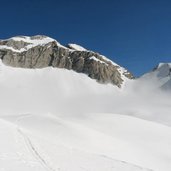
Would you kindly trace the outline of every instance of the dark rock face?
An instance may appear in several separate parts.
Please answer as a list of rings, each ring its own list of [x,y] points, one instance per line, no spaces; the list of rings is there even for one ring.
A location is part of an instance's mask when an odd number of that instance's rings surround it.
[[[96,80],[101,83],[111,83],[120,87],[124,81],[124,78],[132,79],[133,78],[132,74],[125,70],[124,69],[120,70],[121,67],[112,63],[111,61],[105,58],[101,55],[97,53],[91,51],[85,50],[82,51],[78,50],[74,50],[71,48],[64,47],[54,40],[48,42],[43,44],[33,44],[22,39],[22,38],[17,40],[9,39],[4,41],[0,41],[0,58],[4,64],[14,67],[29,68],[42,68],[50,66],[60,68],[65,68],[71,70],[71,69],[77,72],[87,74],[91,78]],[[31,40],[37,40],[45,38],[45,36],[34,36],[29,38]]]

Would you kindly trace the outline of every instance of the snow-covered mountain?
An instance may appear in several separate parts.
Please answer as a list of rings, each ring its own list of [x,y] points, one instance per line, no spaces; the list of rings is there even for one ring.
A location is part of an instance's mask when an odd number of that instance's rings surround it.
[[[133,78],[132,74],[122,67],[115,63],[110,60],[104,56],[92,51],[86,49],[78,45],[74,44],[68,44],[66,47],[62,45],[55,40],[46,36],[41,36],[33,36],[32,37],[24,36],[13,37],[9,39],[0,41],[0,57],[5,64],[11,66],[15,67],[30,68],[42,68],[50,66],[60,68],[65,68],[71,70],[71,69],[77,72],[87,74],[91,78],[95,79],[99,82],[104,83],[111,83],[120,87],[124,84],[127,79],[131,79]]]
[[[74,44],[70,44],[66,47],[62,46],[56,41],[47,37],[16,37],[5,41],[1,41],[0,59],[0,166],[0,170],[5,171],[87,171],[171,171],[171,117],[170,113],[171,109],[171,94],[159,88],[169,82],[170,64],[160,64],[158,68],[138,79],[129,81],[121,89],[111,84],[99,84],[96,80],[89,77],[83,72],[79,72],[72,68],[58,67],[67,64],[64,57],[64,63],[60,60],[57,67],[55,62],[61,54],[69,53],[74,62],[74,55],[79,58],[83,55],[95,54],[98,57],[90,56],[88,60],[94,60],[100,68],[107,65],[103,63],[109,60],[102,56],[104,60],[99,60],[99,54],[89,51],[84,48]],[[54,57],[47,67],[47,60],[48,48],[55,51]],[[119,67],[117,69],[124,79],[127,78],[123,74],[124,70]],[[159,86],[151,86],[154,81],[149,80],[156,79],[157,83],[162,82]],[[34,52],[35,58],[29,58]],[[110,65],[117,66],[110,61]],[[54,42],[54,49],[51,47]],[[58,50],[60,55],[56,54]]]
[[[171,63],[160,63],[158,66],[153,69],[154,70],[142,76],[141,79],[142,81],[147,82],[153,87],[158,88],[160,88],[164,90],[171,90]]]

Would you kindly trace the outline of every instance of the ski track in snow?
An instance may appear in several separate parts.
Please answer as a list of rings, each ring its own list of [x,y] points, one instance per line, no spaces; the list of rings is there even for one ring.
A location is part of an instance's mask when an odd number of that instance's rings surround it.
[[[18,132],[23,138],[27,147],[33,156],[46,170],[51,171],[60,171],[58,170],[62,171],[64,169],[55,169],[50,166],[49,166],[48,162],[44,159],[33,144],[31,140],[27,134],[21,129],[24,129],[20,126],[20,122],[28,117],[30,117],[33,115],[29,114],[25,114],[21,115],[18,115],[17,118],[14,123],[18,127],[16,128]],[[131,167],[135,169],[135,171],[137,170],[144,171],[153,171],[155,170],[145,168],[132,164],[128,163],[124,161],[117,160],[102,154],[90,154],[93,155],[97,155],[97,157],[103,158],[108,160],[111,161],[112,161],[113,165],[111,168],[111,170],[115,171],[115,166],[117,169],[118,165],[119,165],[124,168],[125,166],[127,168]],[[89,169],[87,169],[82,166],[80,166],[81,171],[82,170],[86,170],[89,171]],[[128,171],[126,170],[122,169],[124,170],[122,171]]]
[[[17,115],[14,124],[16,125],[16,129],[19,134],[23,137],[25,144],[27,148],[40,165],[48,171],[69,171],[73,169],[68,169],[66,168],[62,169],[61,167],[57,167],[56,163],[55,166],[55,167],[50,166],[46,159],[47,158],[42,157],[42,152],[45,153],[47,152],[41,149],[41,154],[37,148],[39,145],[39,143],[35,146],[31,139],[30,138],[27,134],[27,129],[25,132],[25,128],[23,129],[21,124],[24,119],[25,121],[32,117],[32,115],[30,114],[24,114],[22,115]],[[99,154],[88,153],[83,151],[78,153],[73,149],[74,150],[73,157],[76,155],[84,154],[83,157],[84,155],[87,159],[86,158],[85,162],[86,164],[86,160],[91,160],[95,159],[95,163],[96,162],[99,160],[101,160],[107,162],[110,167],[110,170],[109,168],[106,170],[104,171],[155,171],[150,169],[145,168],[132,164],[128,163],[124,161],[117,160],[107,156],[99,153]],[[93,169],[89,168],[89,166],[84,165],[84,161],[81,165],[78,163],[80,169],[78,171],[80,170],[85,171],[83,170],[90,171],[94,171]],[[46,156],[48,154],[43,154],[44,157],[44,155]],[[9,116],[8,116],[9,119],[11,117]],[[14,117],[15,116],[10,116],[12,117]],[[58,151],[53,151],[56,152]]]
[[[30,114],[26,114],[22,115],[19,117],[18,118],[15,122],[16,126],[17,126],[17,130],[19,133],[20,134],[21,134],[25,141],[25,143],[28,148],[33,155],[42,166],[49,171],[57,171],[55,170],[48,165],[50,164],[47,164],[47,163],[39,153],[32,143],[30,139],[26,134],[26,133],[23,132],[25,131],[22,131],[19,125],[19,122],[23,119],[27,117],[29,117],[32,115]]]
[[[44,166],[45,168],[46,169],[50,171],[56,171],[50,167],[47,163],[41,156],[37,150],[36,150],[31,141],[23,131],[20,130],[22,129],[18,129],[18,131],[23,137],[25,141],[28,148],[28,150],[29,148],[34,157],[38,160],[40,164]]]

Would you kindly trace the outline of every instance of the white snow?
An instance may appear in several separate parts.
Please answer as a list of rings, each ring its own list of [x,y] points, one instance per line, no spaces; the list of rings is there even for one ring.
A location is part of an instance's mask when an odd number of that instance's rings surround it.
[[[0,119],[0,170],[3,171],[14,171],[12,170],[19,171],[31,171],[29,170],[36,171],[45,171],[47,170],[33,155],[31,151],[31,149],[29,149],[27,144],[23,136],[19,130],[18,129],[17,125],[9,123],[4,120]]]
[[[162,68],[160,67],[165,66],[168,65],[171,69],[171,63],[159,63],[158,68]]]
[[[36,45],[35,46],[39,45],[43,45],[48,43],[51,42],[55,41],[55,40],[49,37],[43,37],[32,39],[30,38],[32,37],[24,36],[22,37],[12,37],[11,39],[15,41],[22,41],[28,43]]]
[[[111,65],[118,66],[118,64],[117,64],[108,58],[102,55],[100,55],[103,59],[111,63],[113,64]]]
[[[30,49],[31,48],[38,46],[43,46],[51,42],[56,42],[58,46],[65,48],[67,48],[63,46],[58,42],[56,40],[49,37],[44,36],[40,37],[42,36],[38,37],[37,35],[37,38],[31,39],[31,37],[27,36],[22,36],[18,37],[13,37],[7,40],[22,41],[27,43],[29,44],[24,47],[25,48],[17,49],[16,49],[12,47],[5,45],[0,45],[0,49],[8,49],[13,51],[14,52],[21,53]]]
[[[19,50],[15,49],[12,47],[4,45],[0,45],[0,49],[4,49],[13,50],[11,51],[19,53],[25,51],[27,49],[23,49],[23,48]]]
[[[81,51],[86,51],[88,50],[79,45],[75,44],[68,44],[68,46],[74,50]]]
[[[108,64],[101,60],[100,60],[94,56],[93,56],[88,59],[93,60],[94,60],[103,64],[107,65],[108,67]]]
[[[0,138],[0,170],[5,171],[72,171],[167,171],[171,171],[171,117],[170,113],[171,109],[171,95],[158,89],[153,90],[148,83],[141,80],[134,81],[127,85],[121,90],[111,85],[105,85],[99,84],[85,75],[62,69],[53,68],[35,69],[28,69],[14,68],[6,66],[1,61],[0,66]]]
[[[55,117],[54,119],[48,118],[41,119],[41,115],[37,118],[31,117],[18,116],[14,117],[9,116],[6,119],[10,120],[12,118],[17,123],[11,124],[4,120],[0,119],[0,134],[1,138],[0,145],[0,169],[6,171],[11,171],[15,170],[20,171],[31,171],[29,170],[38,171],[61,170],[72,170],[76,171],[89,170],[93,170],[104,171],[102,170],[127,171],[129,170],[134,171],[149,171],[148,169],[144,169],[140,167],[133,164],[122,161],[116,160],[104,155],[90,152],[87,152],[84,150],[75,149],[65,145],[64,146],[65,142],[61,143],[58,136],[57,138],[58,133],[68,129],[67,127],[72,128],[69,124],[65,125],[62,121],[63,128],[61,130],[59,123],[55,121]],[[40,130],[47,126],[46,132],[49,131],[53,131],[53,134],[50,135],[45,133],[45,134]],[[23,129],[21,124],[27,125],[27,130]],[[38,128],[35,127],[37,121],[38,123]],[[32,124],[28,123],[33,121],[33,129]],[[75,133],[80,130],[75,129]],[[74,129],[73,129],[67,133],[74,131]],[[29,117],[29,122],[26,121]],[[80,131],[85,131],[81,129]],[[78,140],[77,144],[80,142]],[[45,126],[42,124],[45,123]],[[57,131],[57,134],[54,132]],[[36,119],[35,123],[34,119]],[[47,121],[43,119],[47,119]],[[55,126],[53,129],[53,125]]]
[[[166,89],[171,90],[171,63],[160,63],[154,70],[148,73],[143,75],[138,81],[141,82],[145,82],[149,83],[147,85],[153,89],[164,88],[166,91]]]

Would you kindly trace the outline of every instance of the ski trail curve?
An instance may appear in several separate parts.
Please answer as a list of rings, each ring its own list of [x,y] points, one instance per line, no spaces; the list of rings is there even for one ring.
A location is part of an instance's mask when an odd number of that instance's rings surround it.
[[[57,171],[56,169],[54,169],[50,166],[49,165],[46,161],[40,154],[33,144],[30,139],[21,129],[19,125],[19,122],[23,119],[27,117],[29,117],[32,115],[30,114],[24,114],[26,115],[22,115],[17,118],[15,122],[15,125],[16,123],[18,133],[22,136],[25,142],[25,143],[29,150],[32,154],[35,159],[47,170],[50,171]],[[58,170],[58,171],[59,171],[59,168]]]

